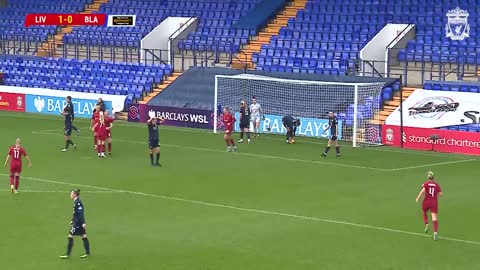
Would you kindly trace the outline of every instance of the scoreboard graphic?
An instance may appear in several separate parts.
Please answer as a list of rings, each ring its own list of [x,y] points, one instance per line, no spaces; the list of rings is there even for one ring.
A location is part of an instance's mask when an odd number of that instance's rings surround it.
[[[136,15],[117,15],[95,14],[28,14],[25,19],[25,27],[36,26],[97,26],[120,27],[134,27],[136,22]]]

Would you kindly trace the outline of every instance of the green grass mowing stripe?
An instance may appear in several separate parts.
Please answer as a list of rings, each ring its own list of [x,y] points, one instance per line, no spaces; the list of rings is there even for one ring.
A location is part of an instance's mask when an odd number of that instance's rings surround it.
[[[275,159],[287,161],[298,162],[310,163],[324,165],[328,165],[352,168],[372,170],[386,172],[398,171],[421,168],[452,164],[468,162],[477,161],[477,159],[462,159],[451,161],[435,163],[425,164],[416,166],[412,166],[389,169],[380,168],[336,163],[325,162],[321,161],[300,159],[283,157],[278,156],[264,155],[248,153],[237,152],[234,154],[244,156],[264,158]],[[212,152],[224,153],[224,151],[216,149],[204,148],[199,147],[187,146],[168,144],[162,144],[162,146],[178,148]],[[39,131],[34,131],[31,133],[37,134],[50,135],[63,136],[62,134],[47,132],[49,131],[60,130],[58,129]],[[115,141],[128,143],[141,144],[145,144],[145,143],[132,140],[118,139],[114,139]],[[92,140],[91,138],[81,137],[79,138]]]
[[[237,152],[233,153],[228,153],[231,154],[243,156],[264,158],[282,160],[287,161],[308,163],[324,165],[344,167],[351,168],[371,170],[386,172],[392,171],[391,169],[387,169],[372,167],[361,166],[336,163],[325,162],[313,160],[300,159],[277,156],[265,155],[256,154],[248,153]],[[214,152],[223,153],[227,152],[221,150],[215,149],[187,146],[168,144],[163,144],[162,142],[161,146],[178,148],[202,151]],[[112,139],[117,142],[121,142],[139,144],[146,145],[146,143],[132,140],[118,139]],[[47,135],[64,136],[61,134],[48,132],[36,131],[31,132],[37,134]],[[91,140],[91,138],[83,137],[79,138]]]
[[[362,150],[373,151],[388,152],[411,155],[415,155],[435,157],[445,158],[466,159],[470,159],[470,158],[460,154],[436,152],[427,152],[409,149],[393,148],[381,146],[374,146],[370,147],[363,147]],[[62,116],[40,116],[36,114],[26,113],[21,114],[8,112],[0,112],[0,117],[11,117],[35,119],[48,120],[60,120]],[[213,134],[212,130],[198,129],[182,127],[163,126],[162,129],[174,131],[194,133]],[[302,139],[302,143],[325,145],[327,139],[310,138],[306,137]],[[145,128],[145,126],[140,123],[125,122],[117,123],[115,125],[124,127]],[[263,139],[279,141],[284,141],[284,138],[279,138],[284,135],[279,135],[264,133],[262,137]],[[341,147],[353,147],[350,142],[345,141],[341,141]],[[78,118],[74,121],[79,122],[90,123],[90,119],[82,118]],[[317,141],[321,139],[321,142]]]
[[[79,184],[72,183],[39,178],[21,176],[24,179],[41,182],[51,183],[55,184],[89,188],[102,190],[103,191],[109,191],[135,195],[154,198],[159,198],[167,200],[178,201],[188,203],[233,210],[263,214],[267,215],[280,216],[298,219],[322,222],[327,223],[351,226],[375,230],[397,233],[415,236],[431,238],[431,236],[423,233],[419,233],[402,230],[388,228],[369,225],[336,220],[305,216],[279,212],[240,207],[194,200],[169,196],[152,194],[148,193],[133,191],[110,188],[98,186]],[[449,241],[475,245],[480,245],[480,242],[476,241],[467,240],[448,237],[441,237],[441,239]],[[0,174],[2,176],[10,176],[6,174]]]

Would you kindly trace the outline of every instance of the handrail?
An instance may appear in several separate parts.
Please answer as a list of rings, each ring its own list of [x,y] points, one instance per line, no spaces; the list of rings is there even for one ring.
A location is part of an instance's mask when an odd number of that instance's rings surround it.
[[[386,46],[386,49],[388,49],[393,42],[400,36],[412,25],[414,24],[408,24],[402,31],[398,33],[394,39]]]
[[[376,69],[373,64],[369,62],[371,61],[366,60],[362,60],[362,62],[367,64],[371,67],[373,72],[375,72],[371,74],[373,75],[375,73],[377,75],[382,78],[383,78],[383,75]],[[385,61],[373,61],[374,63],[376,62],[381,63]],[[362,71],[363,74],[365,74],[364,68]]]
[[[180,32],[182,28],[186,25],[193,19],[193,20],[197,18],[195,17],[190,17],[185,23],[181,24],[181,26],[168,37],[169,41],[172,41],[173,40],[172,36],[173,36],[178,32]]]

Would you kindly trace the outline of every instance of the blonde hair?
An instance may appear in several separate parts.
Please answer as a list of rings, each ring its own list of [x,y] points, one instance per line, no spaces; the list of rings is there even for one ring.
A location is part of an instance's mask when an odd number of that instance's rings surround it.
[[[431,171],[429,171],[428,174],[428,178],[430,179],[434,179],[434,173]]]
[[[101,112],[99,113],[100,117],[99,121],[103,124],[105,120],[105,117],[104,112]]]

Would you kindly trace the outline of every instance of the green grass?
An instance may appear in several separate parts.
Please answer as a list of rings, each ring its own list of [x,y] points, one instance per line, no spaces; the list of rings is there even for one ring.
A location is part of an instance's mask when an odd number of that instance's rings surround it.
[[[283,137],[265,136],[250,145],[239,145],[239,153],[226,153],[221,136],[205,131],[164,127],[161,131],[163,168],[149,167],[145,125],[117,123],[114,129],[113,158],[99,159],[91,148],[92,140],[85,120],[76,120],[83,134],[72,139],[79,145],[77,151],[58,152],[64,145],[61,134],[62,118],[24,114],[0,113],[0,149],[6,150],[20,136],[33,162],[34,168],[25,168],[21,181],[21,195],[8,194],[8,169],[2,171],[0,191],[0,261],[1,269],[49,269],[154,269],[223,270],[384,269],[480,269],[480,229],[478,161],[466,156],[404,150],[380,147],[370,148],[342,147],[343,157],[336,159],[332,153],[326,160],[320,157],[325,141],[298,137],[296,145],[284,145]],[[420,209],[414,200],[428,170],[434,170],[445,194],[441,199],[439,220],[441,240],[435,243],[429,235],[424,235]],[[85,260],[78,258],[83,252],[82,240],[76,239],[72,258],[68,260],[57,259],[65,250],[68,225],[72,210],[68,190],[81,187],[93,256]]]

